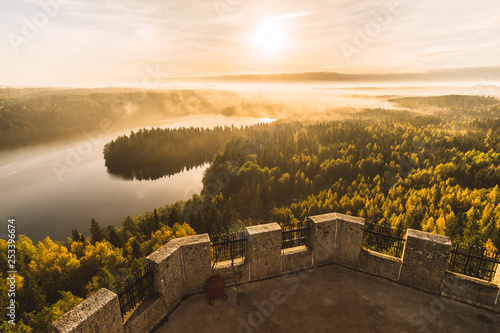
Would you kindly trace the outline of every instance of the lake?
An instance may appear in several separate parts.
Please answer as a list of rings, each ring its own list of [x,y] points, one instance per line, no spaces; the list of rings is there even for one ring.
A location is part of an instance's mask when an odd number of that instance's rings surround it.
[[[103,129],[88,133],[77,139],[28,146],[4,151],[0,151],[0,188],[2,192],[2,199],[0,203],[0,218],[4,221],[0,236],[6,237],[7,229],[7,219],[16,218],[17,234],[25,234],[36,243],[48,236],[54,240],[64,240],[71,235],[71,230],[75,228],[84,235],[89,235],[90,221],[93,217],[103,226],[111,225],[120,226],[122,220],[128,215],[135,216],[149,210],[189,198],[202,190],[202,175],[208,164],[167,177],[151,181],[131,181],[109,174],[105,166],[102,151],[105,144],[120,135],[128,134],[143,127],[116,131]],[[153,126],[165,128],[230,126],[252,125],[263,122],[270,122],[268,118],[228,117],[217,115],[200,115],[174,118],[159,122]]]

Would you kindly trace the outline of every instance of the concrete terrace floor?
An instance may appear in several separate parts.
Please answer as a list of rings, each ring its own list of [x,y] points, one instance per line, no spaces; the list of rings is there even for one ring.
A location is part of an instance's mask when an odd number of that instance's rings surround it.
[[[157,327],[155,333],[190,332],[240,332],[244,333],[259,332],[379,332],[389,333],[432,332],[470,332],[479,333],[500,332],[500,314],[412,288],[378,277],[336,265],[328,265],[317,269],[275,278],[239,285],[240,307],[236,303],[235,289],[227,288],[228,300],[213,300],[213,306],[209,306],[207,294],[198,294],[183,300],[175,310]],[[259,310],[257,304],[263,305],[263,309]],[[277,304],[270,305],[273,299]]]

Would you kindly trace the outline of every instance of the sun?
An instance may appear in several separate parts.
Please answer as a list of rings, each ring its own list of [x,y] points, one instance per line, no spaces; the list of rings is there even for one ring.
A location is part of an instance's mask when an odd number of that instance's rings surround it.
[[[286,35],[284,31],[283,27],[280,21],[276,20],[268,20],[263,23],[263,25],[257,29],[251,34],[251,38],[252,44],[256,47],[261,51],[268,53],[273,53],[279,50],[283,49],[286,43]]]

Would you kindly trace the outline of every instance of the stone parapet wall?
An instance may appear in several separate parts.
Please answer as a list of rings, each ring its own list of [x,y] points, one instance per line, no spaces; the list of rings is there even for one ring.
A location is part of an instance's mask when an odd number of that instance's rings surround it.
[[[250,280],[257,280],[280,275],[281,275],[281,246],[282,238],[280,226],[276,223],[266,224],[248,227],[246,229],[248,233],[248,245],[246,258],[250,265]]]
[[[222,277],[226,280],[234,280],[234,276],[237,276],[238,282],[243,283],[251,281],[250,276],[250,269],[248,261],[244,261],[246,260],[239,258],[234,260],[234,273],[233,271],[233,267],[230,260],[220,262],[215,265],[213,269],[213,275]]]
[[[150,332],[163,318],[165,313],[168,313],[165,304],[164,296],[160,294],[154,294],[141,303],[124,325],[126,333],[146,332]]]
[[[126,333],[123,324],[117,295],[107,289],[102,288],[56,321],[51,326],[48,332],[55,333],[63,333],[67,332],[82,333]]]
[[[203,234],[194,236],[179,238],[178,240],[181,245],[181,257],[184,280],[184,294],[192,294],[204,291],[206,281],[211,275],[211,264],[210,241],[208,234]]]
[[[313,253],[310,249],[305,246],[301,246],[299,247],[291,248],[283,250],[282,257],[282,273],[287,273],[296,272],[302,270],[307,269],[313,266]]]
[[[358,269],[365,272],[370,274],[379,276],[394,281],[399,281],[400,274],[402,265],[402,260],[398,258],[372,251],[367,250],[363,250],[360,254],[358,266]]]
[[[407,230],[405,249],[403,255],[403,264],[400,277],[399,282],[419,289],[435,293],[440,294],[441,289],[449,259],[452,243],[449,237],[438,235],[412,229]]]
[[[328,264],[338,264],[384,278],[419,289],[499,312],[500,308],[499,300],[500,266],[495,277],[491,283],[446,271],[451,249],[451,240],[447,237],[408,229],[402,259],[362,249],[365,219],[341,214],[333,213],[310,217],[311,227],[310,245],[282,250],[282,231],[277,223],[247,227],[248,240],[245,259],[236,259],[234,269],[242,282],[251,282]],[[52,324],[51,332],[70,332],[115,333],[149,332],[182,301],[184,296],[205,291],[206,280],[213,274],[233,281],[233,268],[230,261],[218,263],[212,268],[209,234],[201,234],[172,240],[147,257],[144,261],[153,266],[155,295],[144,301],[127,321],[123,324],[116,294],[106,289],[101,289]]]
[[[162,295],[163,295],[166,312],[173,310],[177,304],[181,301],[184,295],[184,282],[180,246],[178,239],[175,239],[170,241],[166,244],[147,257],[146,256],[145,262],[152,265],[154,273],[154,290]]]
[[[365,220],[364,218],[354,217],[342,214],[334,214],[337,222],[337,232],[335,244],[336,244],[335,249],[334,262],[347,267],[356,268],[358,267],[360,253],[362,249],[363,235]]]
[[[489,308],[493,310],[496,304],[499,291],[498,285],[467,276],[451,272],[446,272],[441,293],[444,296],[477,306]]]

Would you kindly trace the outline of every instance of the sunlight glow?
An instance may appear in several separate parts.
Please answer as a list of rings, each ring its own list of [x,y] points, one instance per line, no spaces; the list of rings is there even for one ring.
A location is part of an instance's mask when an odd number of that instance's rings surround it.
[[[275,120],[276,122],[276,119],[266,118],[260,118],[259,121],[259,123],[265,123],[265,124],[274,122]]]
[[[283,49],[286,44],[286,35],[284,31],[281,22],[278,20],[274,20],[270,19],[265,21],[263,25],[252,33],[251,38],[252,44],[259,48],[259,50],[268,53],[273,53],[276,51]]]

